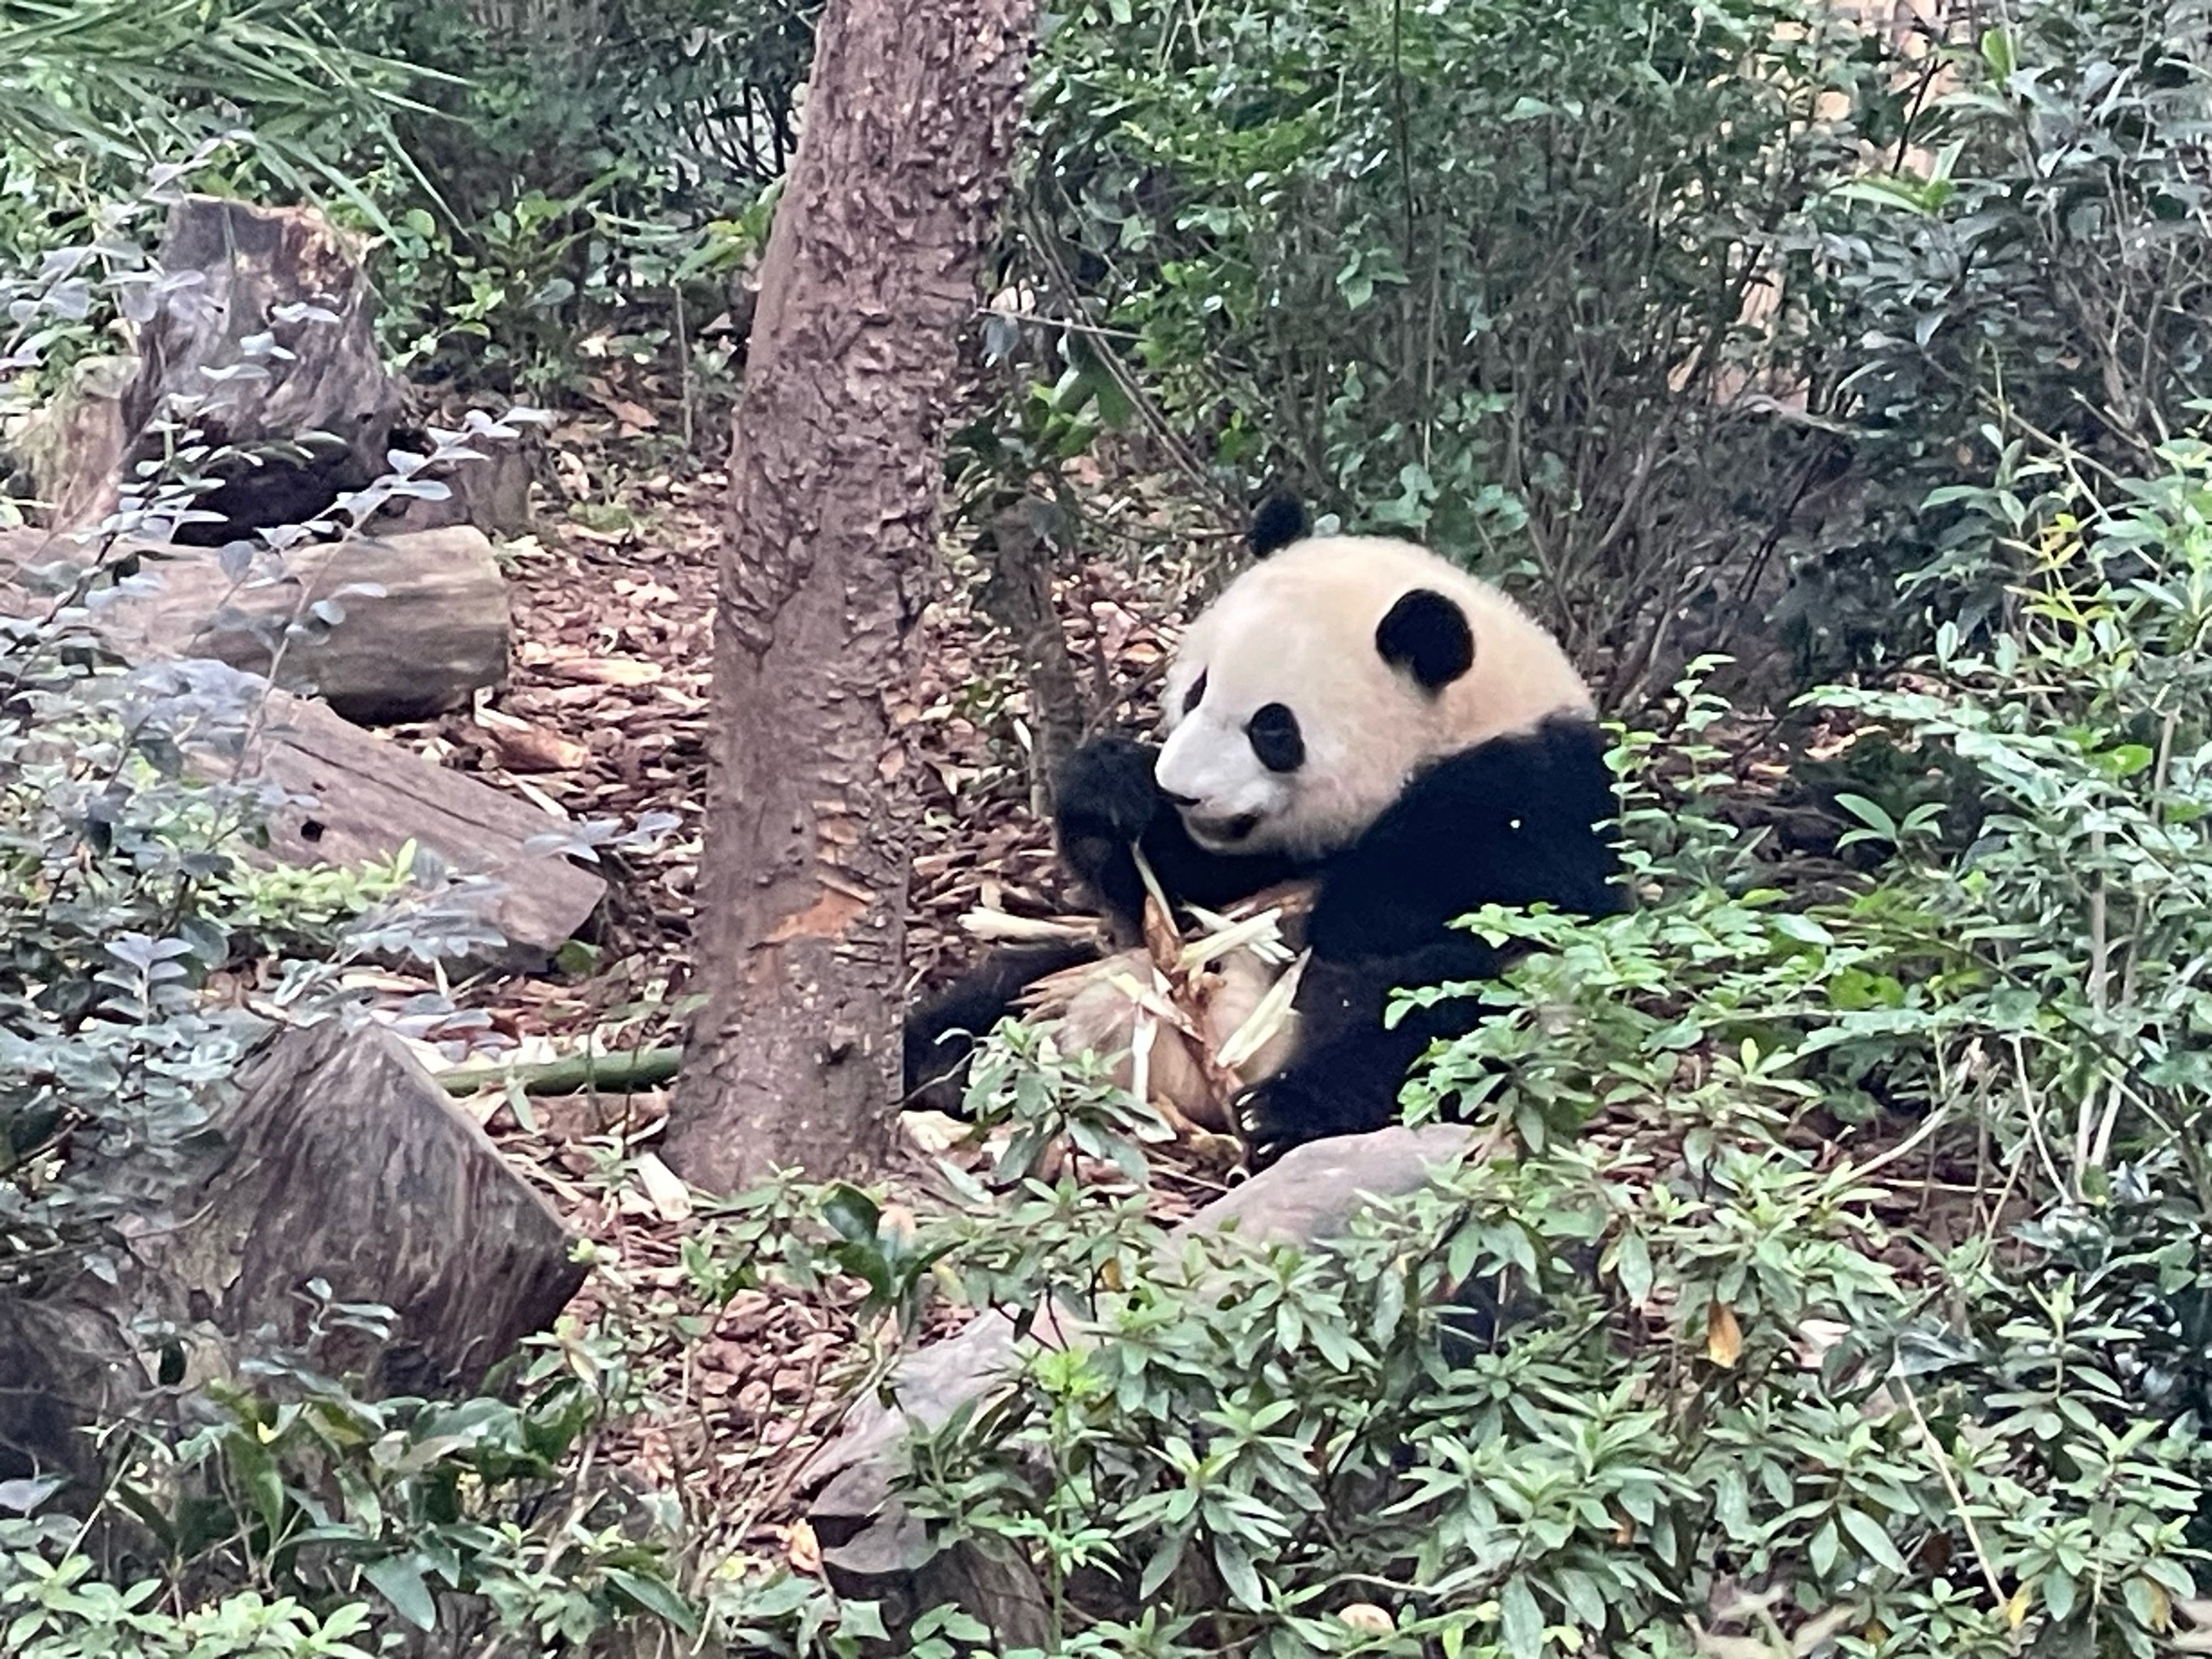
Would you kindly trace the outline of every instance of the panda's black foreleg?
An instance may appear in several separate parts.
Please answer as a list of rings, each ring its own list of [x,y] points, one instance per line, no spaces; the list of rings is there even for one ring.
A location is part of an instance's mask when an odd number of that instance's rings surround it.
[[[1455,999],[1408,1012],[1395,1028],[1386,1029],[1384,1017],[1395,990],[1495,977],[1501,964],[1496,953],[1474,939],[1451,938],[1417,950],[1382,956],[1310,959],[1296,1000],[1299,1034],[1291,1058],[1282,1069],[1242,1093],[1237,1103],[1254,1171],[1266,1168],[1298,1144],[1337,1136],[1368,1133],[1399,1121],[1399,1093],[1413,1064],[1435,1040],[1462,1035],[1474,1028],[1486,1010],[1475,998]]]
[[[1280,855],[1240,857],[1211,853],[1191,840],[1175,809],[1154,782],[1155,749],[1129,738],[1096,738],[1073,755],[1056,782],[1054,825],[1062,862],[1100,906],[1118,938],[1127,944],[1140,937],[1145,888],[1130,847],[1139,844],[1170,902],[1220,907],[1302,872],[1302,867]],[[1089,944],[1011,948],[996,953],[973,972],[908,1015],[902,1035],[906,1103],[957,1112],[975,1042],[1008,1012],[1020,992],[1040,977],[1098,956]]]
[[[991,954],[979,967],[908,1013],[902,1028],[904,1104],[958,1114],[964,1092],[965,1073],[976,1042],[1011,1010],[1016,997],[1030,984],[1047,975],[1097,957],[1098,951],[1089,941],[1006,948]]]
[[[1060,856],[1069,872],[1084,884],[1125,944],[1140,937],[1145,889],[1131,847],[1139,846],[1170,902],[1218,908],[1305,872],[1306,866],[1283,854],[1236,855],[1212,852],[1192,840],[1173,804],[1158,790],[1153,776],[1158,751],[1151,745],[1121,737],[1101,737],[1083,746],[1068,760],[1055,784],[1054,827]]]

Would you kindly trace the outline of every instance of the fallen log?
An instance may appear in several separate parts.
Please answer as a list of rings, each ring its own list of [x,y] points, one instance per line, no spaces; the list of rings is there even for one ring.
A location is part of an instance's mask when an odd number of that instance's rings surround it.
[[[506,584],[489,541],[473,527],[453,527],[295,548],[282,558],[259,555],[242,574],[234,574],[214,550],[173,546],[134,548],[142,571],[159,579],[160,590],[120,599],[100,611],[96,625],[119,656],[135,664],[161,658],[210,658],[251,672],[266,672],[274,662],[278,686],[319,697],[347,720],[372,726],[426,719],[466,704],[476,690],[504,685],[508,668],[510,615]]]
[[[191,757],[204,776],[256,775],[278,786],[292,799],[276,810],[270,826],[269,853],[289,864],[347,866],[389,858],[410,840],[434,853],[456,872],[487,876],[502,885],[485,912],[508,946],[493,957],[495,965],[526,971],[542,968],[592,915],[606,890],[601,878],[574,863],[558,846],[531,843],[559,836],[563,825],[544,811],[465,775],[436,766],[356,727],[319,703],[272,688],[255,753],[232,760],[204,754]]]

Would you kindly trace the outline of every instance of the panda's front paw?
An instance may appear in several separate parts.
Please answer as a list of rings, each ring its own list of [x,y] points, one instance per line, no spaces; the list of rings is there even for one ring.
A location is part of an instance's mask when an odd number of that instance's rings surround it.
[[[1078,750],[1062,770],[1056,787],[1054,821],[1059,848],[1067,867],[1111,914],[1132,927],[1143,905],[1143,890],[1127,851],[1150,828],[1160,802],[1153,776],[1154,750],[1126,738],[1102,738]]]
[[[1323,1070],[1310,1072],[1293,1066],[1250,1086],[1237,1096],[1232,1106],[1247,1144],[1249,1168],[1256,1175],[1297,1147],[1316,1140],[1370,1132],[1395,1121],[1395,1103],[1372,1101]]]
[[[1083,837],[1104,837],[1125,845],[1138,839],[1152,823],[1159,799],[1154,777],[1156,754],[1152,747],[1128,738],[1107,737],[1093,740],[1072,756],[1061,771],[1055,790],[1055,817],[1064,833]]]
[[[1293,1148],[1327,1133],[1327,1128],[1316,1127],[1324,1116],[1300,1079],[1291,1073],[1280,1073],[1240,1092],[1232,1108],[1247,1144],[1249,1166],[1255,1175],[1271,1166]]]

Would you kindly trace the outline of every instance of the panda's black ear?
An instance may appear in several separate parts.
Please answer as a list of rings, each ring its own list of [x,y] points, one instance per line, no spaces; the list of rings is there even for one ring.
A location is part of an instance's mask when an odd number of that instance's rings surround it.
[[[1463,610],[1445,595],[1425,588],[1413,588],[1401,596],[1378,625],[1376,635],[1376,650],[1388,662],[1410,672],[1419,684],[1432,694],[1467,673],[1474,658],[1474,639]]]
[[[1309,526],[1304,507],[1292,494],[1279,490],[1265,499],[1255,511],[1245,538],[1255,557],[1261,559],[1304,537]]]

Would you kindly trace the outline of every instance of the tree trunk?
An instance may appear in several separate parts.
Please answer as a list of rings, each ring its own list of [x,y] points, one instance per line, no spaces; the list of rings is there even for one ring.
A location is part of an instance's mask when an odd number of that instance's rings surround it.
[[[820,1176],[868,1167],[886,1148],[896,1074],[911,805],[908,757],[886,715],[888,697],[908,681],[909,635],[931,556],[941,476],[942,425],[960,330],[975,315],[977,266],[1006,185],[1036,0],[831,0],[822,20],[800,144],[767,251],[732,458],[732,529],[721,561],[697,973],[710,995],[687,1051],[671,1118],[670,1156],[700,1186],[727,1191],[781,1165]]]
[[[1053,587],[1059,550],[1064,541],[1065,516],[1050,501],[1026,493],[1008,502],[991,520],[990,574],[978,596],[984,611],[1016,641],[1024,672],[1033,748],[1030,758],[1030,807],[1041,821],[1051,818],[1055,779],[1082,740],[1089,714],[1062,627]]]

